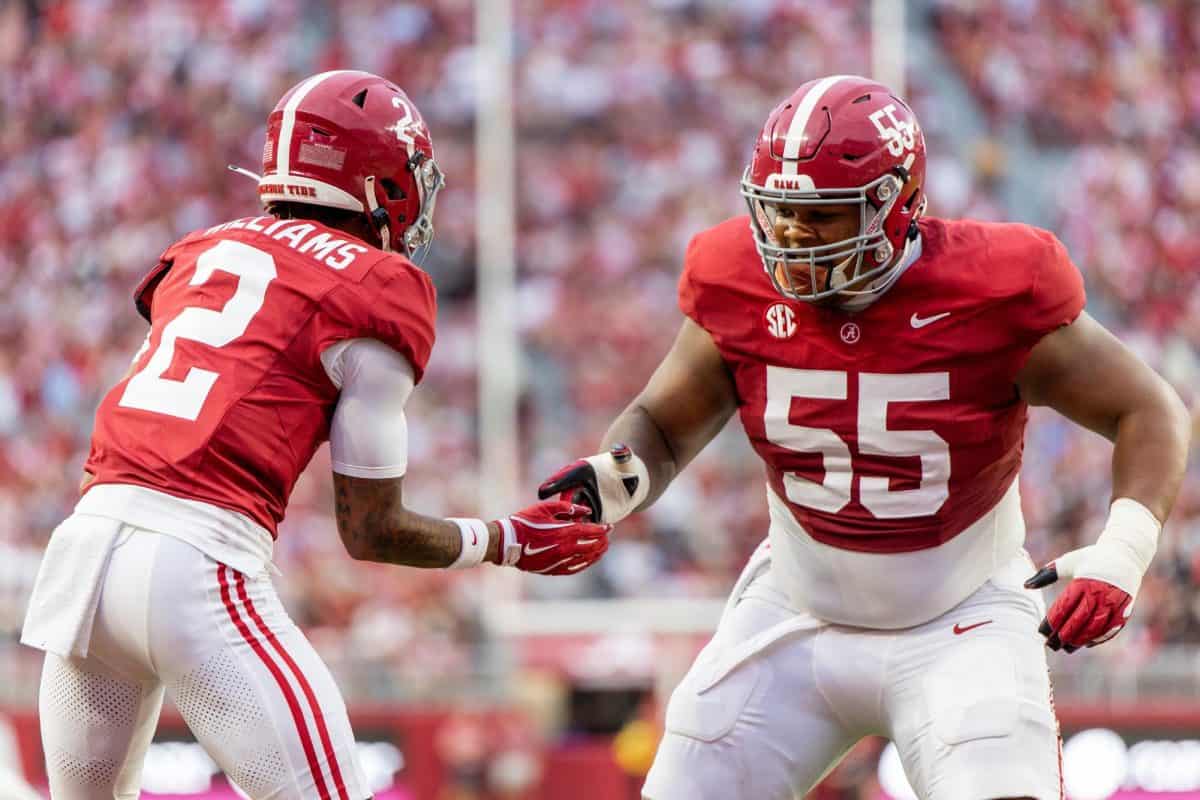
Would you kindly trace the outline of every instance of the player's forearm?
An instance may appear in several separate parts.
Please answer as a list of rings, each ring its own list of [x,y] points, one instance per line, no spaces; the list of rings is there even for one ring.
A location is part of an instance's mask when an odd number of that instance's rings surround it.
[[[457,560],[463,548],[460,528],[453,522],[412,512],[406,511],[381,518],[362,526],[351,534],[359,538],[352,555],[361,560],[425,568],[447,568]],[[498,564],[501,536],[497,523],[488,523],[489,537],[485,561]]]
[[[407,510],[398,504],[394,490],[386,482],[335,475],[336,515],[338,528],[348,552],[354,559],[426,568],[445,568],[454,563],[463,549],[461,528],[451,520],[427,516]],[[489,537],[485,561],[498,563],[502,535],[497,524],[493,522],[488,524]]]
[[[606,450],[616,443],[624,443],[645,462],[649,476],[649,494],[636,510],[641,510],[651,506],[665,490],[678,472],[690,459],[682,460],[676,450],[679,444],[671,442],[648,410],[635,401],[618,416],[603,438],[601,450]]]
[[[1181,484],[1186,467],[1191,425],[1190,416],[1179,397],[1164,383],[1152,401],[1118,419],[1113,458],[1113,498],[1128,497],[1147,507],[1161,522],[1166,520]]]
[[[628,445],[644,464],[648,473],[649,493],[635,510],[645,509],[663,493],[673,478],[689,464],[723,427],[738,407],[738,396],[732,375],[710,334],[689,319],[685,319],[670,350],[639,395],[614,422],[604,437],[602,451],[617,443]]]

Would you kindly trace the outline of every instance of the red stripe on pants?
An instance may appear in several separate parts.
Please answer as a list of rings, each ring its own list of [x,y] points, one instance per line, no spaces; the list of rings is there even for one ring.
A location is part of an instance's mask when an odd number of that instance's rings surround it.
[[[1049,691],[1048,696],[1049,705],[1054,723],[1056,743],[1059,792],[1059,800],[1065,800],[1065,778],[1063,766],[1063,748],[1060,723],[1057,714],[1054,698],[1053,683],[1048,662],[1046,668]]]
[[[299,734],[302,746],[316,785],[321,800],[330,800],[330,796],[318,761],[313,746],[310,734],[297,698],[282,672],[242,619],[231,597],[224,564],[218,564],[218,576],[222,600],[231,619],[243,638],[250,646],[271,673],[284,696]],[[244,577],[238,572],[239,587]],[[244,586],[242,592],[244,597]]]
[[[324,718],[316,697],[307,679],[275,635],[265,624],[257,612],[246,591],[244,574],[237,573],[237,591],[251,618],[261,633],[273,647],[289,668],[304,694],[309,704],[340,800],[349,800],[348,796]]]

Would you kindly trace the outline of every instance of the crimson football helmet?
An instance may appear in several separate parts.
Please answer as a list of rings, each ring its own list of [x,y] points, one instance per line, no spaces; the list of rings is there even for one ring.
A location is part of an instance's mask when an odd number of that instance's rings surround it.
[[[379,235],[384,250],[397,250],[416,259],[432,242],[435,199],[445,180],[435,162],[430,132],[415,106],[398,86],[380,77],[363,71],[337,70],[311,76],[287,91],[269,116],[258,193],[264,208],[275,202],[304,203],[365,213]]]
[[[888,282],[880,279],[900,260],[907,241],[915,235],[915,223],[926,207],[923,189],[926,159],[923,135],[911,108],[884,85],[862,77],[839,75],[806,82],[771,112],[761,132],[740,186],[749,207],[752,232],[765,268],[777,290],[786,297],[812,302],[838,294],[868,294],[880,291]],[[860,208],[859,234],[847,239],[811,247],[787,247],[775,235],[775,218],[779,205],[826,205],[853,204]],[[794,270],[808,273],[808,286],[802,287],[793,280]]]

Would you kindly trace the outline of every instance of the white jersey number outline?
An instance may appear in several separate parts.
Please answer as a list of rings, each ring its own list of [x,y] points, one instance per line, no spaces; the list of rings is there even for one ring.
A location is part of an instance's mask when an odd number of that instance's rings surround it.
[[[241,242],[223,239],[197,257],[195,272],[189,282],[191,286],[203,285],[219,270],[238,277],[238,285],[234,294],[219,311],[192,307],[185,308],[163,328],[159,344],[142,369],[130,378],[119,402],[119,406],[143,410],[195,421],[220,374],[192,366],[182,381],[162,377],[174,361],[176,341],[181,338],[221,348],[243,335],[263,304],[267,287],[277,275],[275,260],[271,254]]]
[[[764,418],[765,437],[773,444],[797,452],[820,453],[825,476],[820,484],[794,473],[782,474],[787,499],[796,505],[836,514],[849,504],[853,478],[859,478],[859,501],[875,518],[892,519],[920,517],[935,514],[949,498],[950,452],[948,442],[932,430],[894,430],[887,428],[887,409],[890,402],[929,402],[949,399],[949,375],[945,372],[914,374],[859,373],[859,403],[857,418],[857,446],[860,454],[920,458],[921,481],[917,488],[893,490],[888,477],[854,475],[850,447],[834,430],[792,424],[788,418],[793,398],[846,400],[849,374],[841,371],[809,370],[767,366],[767,391]]]
[[[406,146],[406,152],[411,156],[416,149],[414,128],[419,124],[410,105],[398,96],[393,96],[391,100],[393,108],[403,110],[403,116],[392,125],[384,129],[394,133],[398,140]]]
[[[870,120],[876,128],[880,136],[884,141],[890,154],[896,157],[914,149],[916,141],[915,125],[910,121],[902,121],[895,116],[896,104],[889,104],[869,115]],[[887,120],[882,119],[886,116]]]

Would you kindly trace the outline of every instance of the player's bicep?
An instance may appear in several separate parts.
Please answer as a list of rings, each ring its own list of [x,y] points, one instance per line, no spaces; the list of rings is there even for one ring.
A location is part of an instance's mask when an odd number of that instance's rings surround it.
[[[1048,334],[1035,345],[1028,360],[1017,377],[1017,384],[1024,399],[1032,405],[1049,406],[1070,419],[1110,439],[1115,437],[1119,420],[1124,415],[1154,400],[1166,388],[1161,379],[1119,340],[1086,313],[1082,313],[1075,321]]]
[[[335,344],[322,354],[322,360],[331,379],[341,390],[331,426],[330,445],[334,472],[346,476],[373,479],[395,478],[404,475],[407,467],[407,424],[404,408],[414,384],[414,370],[405,357],[378,341],[359,339]]]
[[[680,466],[688,462],[721,430],[738,406],[736,386],[727,366],[710,334],[689,318],[685,319],[671,348],[631,407],[639,408],[650,417],[666,439]]]

